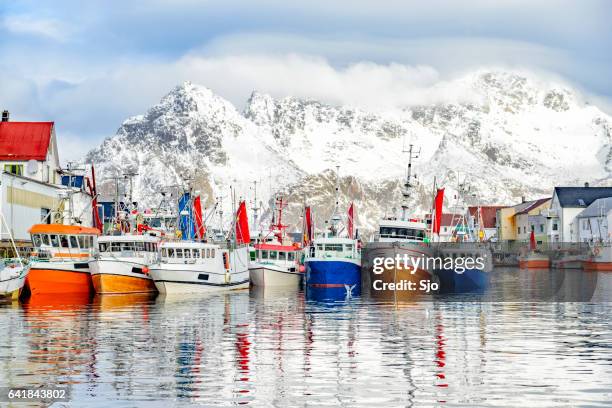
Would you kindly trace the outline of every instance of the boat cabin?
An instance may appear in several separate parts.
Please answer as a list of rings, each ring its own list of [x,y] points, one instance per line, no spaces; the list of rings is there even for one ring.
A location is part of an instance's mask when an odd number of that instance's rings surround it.
[[[77,259],[88,258],[94,255],[97,244],[97,238],[99,231],[94,228],[70,225],[54,224],[36,224],[30,228],[29,232],[31,236],[33,244],[36,249],[33,255],[39,258],[50,259],[54,258],[67,259],[75,258]]]
[[[111,255],[114,257],[145,257],[149,254],[157,254],[158,250],[159,238],[154,236],[146,235],[119,235],[115,236],[103,236],[98,239],[98,248],[100,256]]]
[[[424,241],[426,237],[427,225],[425,222],[415,219],[408,220],[386,219],[379,222],[379,231],[374,237],[374,241],[387,242],[395,242],[399,241],[412,242],[420,242]]]
[[[227,253],[226,251],[222,251],[218,245],[212,244],[193,242],[165,242],[160,245],[160,259],[162,263],[203,263],[214,260],[218,255],[219,252]]]
[[[299,258],[300,247],[291,245],[267,244],[255,244],[254,249],[251,253],[251,261],[255,261],[261,263],[270,263],[283,265],[286,264],[295,264]]]
[[[358,241],[350,238],[328,237],[314,239],[316,240],[310,245],[308,256],[312,258],[335,258],[360,259],[360,249],[358,245]]]

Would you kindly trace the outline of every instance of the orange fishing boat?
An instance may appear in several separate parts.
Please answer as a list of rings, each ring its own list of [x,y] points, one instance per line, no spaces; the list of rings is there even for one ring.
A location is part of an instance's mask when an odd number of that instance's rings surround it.
[[[93,257],[99,232],[94,228],[73,225],[51,224],[36,224],[30,228],[29,232],[32,237],[32,241],[36,249],[33,254],[34,258],[25,285],[31,295],[52,294],[91,294],[93,287],[88,263]]]
[[[158,246],[160,238],[148,235],[121,235],[119,236],[103,236],[98,239],[99,251],[89,263],[94,289],[97,294],[117,294],[140,293],[146,292],[153,293],[157,292],[154,282],[148,273],[150,265],[158,259]]]
[[[586,260],[583,263],[583,267],[585,271],[599,271],[612,272],[612,245],[609,243],[602,245],[598,244],[591,248],[590,253]]]

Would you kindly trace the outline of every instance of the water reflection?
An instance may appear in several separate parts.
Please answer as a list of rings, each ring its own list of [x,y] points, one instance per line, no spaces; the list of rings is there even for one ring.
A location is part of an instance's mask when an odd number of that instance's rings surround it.
[[[28,303],[0,305],[0,328],[5,335],[0,338],[0,383],[16,386],[40,386],[48,384],[69,385],[75,406],[147,406],[154,401],[165,401],[162,405],[334,406],[578,406],[605,406],[610,399],[612,324],[610,320],[611,303],[507,302],[483,302],[479,294],[450,302],[443,298],[421,303],[412,298],[357,296],[316,298],[297,290],[255,290],[193,297],[101,296],[92,298],[32,298]],[[543,279],[552,272],[510,270],[494,278],[506,285],[491,286],[497,296],[541,290],[562,290],[587,282],[566,274],[563,281]],[[609,302],[612,289],[610,275],[596,277],[595,297]]]

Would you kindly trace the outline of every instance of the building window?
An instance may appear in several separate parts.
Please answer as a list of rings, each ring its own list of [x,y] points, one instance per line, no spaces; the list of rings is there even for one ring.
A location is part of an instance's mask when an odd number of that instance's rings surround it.
[[[588,230],[588,221],[589,220],[585,219],[583,221],[583,230],[586,230],[584,231]]]
[[[5,164],[4,169],[5,172],[21,176],[23,175],[23,165],[19,164]]]
[[[519,235],[521,233],[521,229],[522,228],[518,227],[518,231],[517,231]]]
[[[558,225],[557,223],[553,223],[552,228],[553,231],[557,231],[558,229]]]
[[[535,225],[531,224],[533,225],[530,225],[530,230],[531,232],[535,232]]]
[[[51,222],[50,209],[45,208],[41,208],[41,222],[47,224],[51,224]]]
[[[540,224],[540,233],[543,233],[544,231],[544,224]]]

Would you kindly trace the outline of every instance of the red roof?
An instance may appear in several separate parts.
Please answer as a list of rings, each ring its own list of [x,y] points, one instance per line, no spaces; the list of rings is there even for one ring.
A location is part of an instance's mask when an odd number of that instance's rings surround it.
[[[471,216],[478,220],[477,212],[480,207],[480,216],[482,219],[482,228],[496,228],[496,214],[499,209],[507,208],[507,206],[482,206],[478,207],[474,206],[470,206],[468,209]]]
[[[35,160],[42,161],[46,160],[52,133],[54,122],[12,122],[0,122],[0,161],[20,161]]]

